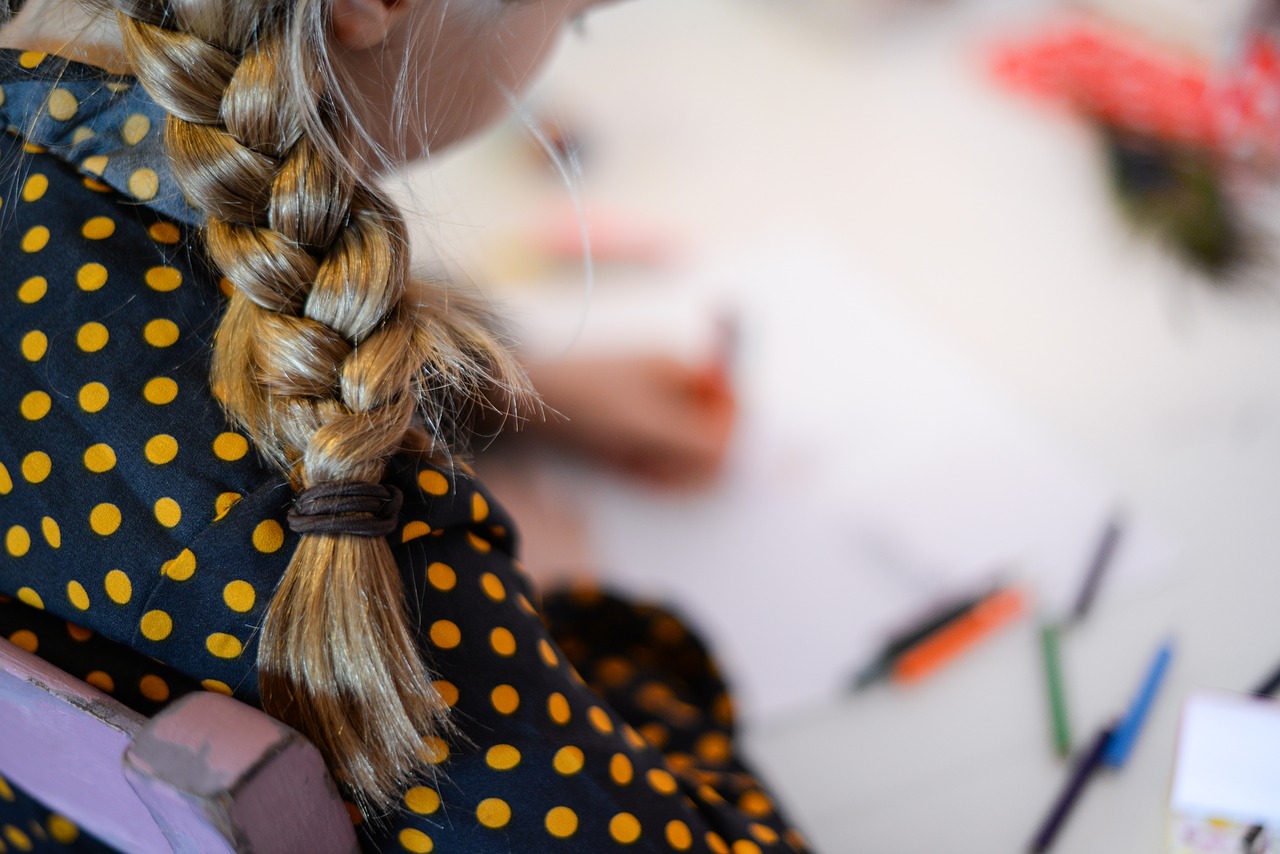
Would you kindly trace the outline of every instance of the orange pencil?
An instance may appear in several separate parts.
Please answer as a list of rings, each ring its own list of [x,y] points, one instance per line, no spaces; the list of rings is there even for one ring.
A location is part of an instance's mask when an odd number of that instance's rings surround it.
[[[1026,605],[1025,595],[1017,588],[1006,588],[997,591],[960,618],[931,635],[901,655],[893,666],[892,675],[895,681],[916,682],[931,674],[1022,614]]]

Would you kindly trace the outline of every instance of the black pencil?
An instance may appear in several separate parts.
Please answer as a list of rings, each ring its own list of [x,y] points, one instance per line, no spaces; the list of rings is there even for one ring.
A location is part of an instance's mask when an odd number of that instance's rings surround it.
[[[1099,732],[1093,743],[1086,752],[1082,753],[1073,769],[1067,785],[1060,794],[1032,842],[1029,851],[1033,854],[1043,854],[1051,847],[1061,827],[1077,802],[1084,788],[1101,765],[1103,755],[1114,731],[1114,727],[1109,727]]]
[[[1123,532],[1123,524],[1119,514],[1113,514],[1108,520],[1087,572],[1071,614],[1070,622],[1077,622],[1084,618],[1091,606],[1102,578],[1111,564],[1117,546]]]

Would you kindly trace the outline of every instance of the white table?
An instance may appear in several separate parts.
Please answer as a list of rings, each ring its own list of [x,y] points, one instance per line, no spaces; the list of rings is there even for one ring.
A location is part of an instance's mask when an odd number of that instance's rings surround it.
[[[646,0],[593,14],[584,40],[569,39],[538,97],[569,115],[592,115],[585,194],[590,202],[668,224],[698,246],[725,253],[799,235],[831,245],[891,286],[901,305],[1108,478],[1126,503],[1177,536],[1177,562],[1157,587],[1102,597],[1092,618],[1069,637],[1065,651],[1077,740],[1125,705],[1157,639],[1173,628],[1180,648],[1168,683],[1128,767],[1091,788],[1054,850],[1064,852],[1160,852],[1179,699],[1192,689],[1248,687],[1280,660],[1280,523],[1280,300],[1275,293],[1214,294],[1152,246],[1126,235],[1102,184],[1100,154],[1087,131],[1070,118],[991,89],[974,66],[979,38],[1027,15],[1027,3],[924,4],[907,14],[820,27],[795,4],[757,0]],[[830,852],[1009,852],[1022,850],[1065,777],[1049,748],[1033,624],[1027,621],[916,689],[871,692],[791,716],[747,733],[746,746],[819,849]],[[433,221],[419,233],[454,248],[457,261],[481,278],[495,272],[480,253],[491,231],[509,227],[560,189],[511,166],[509,135],[499,134],[418,174],[416,184]]]

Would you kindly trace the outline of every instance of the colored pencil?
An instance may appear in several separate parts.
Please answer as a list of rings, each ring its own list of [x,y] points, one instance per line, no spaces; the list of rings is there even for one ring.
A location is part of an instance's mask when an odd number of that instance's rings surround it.
[[[1113,562],[1113,558],[1123,532],[1123,522],[1118,514],[1109,518],[1089,566],[1071,613],[1071,622],[1078,622],[1086,616],[1092,605],[1103,577]]]
[[[997,590],[968,612],[928,637],[901,655],[893,665],[892,674],[895,681],[914,682],[925,678],[1022,614],[1025,609],[1025,597],[1021,590],[1011,587]]]
[[[1164,678],[1173,655],[1172,641],[1165,641],[1158,649],[1132,703],[1118,726],[1106,749],[1103,760],[1108,766],[1117,769],[1123,766],[1133,748],[1151,706]]]
[[[1080,755],[1064,788],[1045,819],[1028,849],[1035,854],[1041,854],[1049,850],[1061,828],[1088,783],[1102,764],[1102,758],[1114,732],[1110,729],[1105,729],[1098,733],[1089,749]]]
[[[1065,758],[1071,754],[1071,735],[1066,706],[1059,645],[1059,631],[1057,625],[1051,622],[1045,622],[1041,627],[1041,642],[1045,671],[1045,675],[1054,744],[1058,755]]]

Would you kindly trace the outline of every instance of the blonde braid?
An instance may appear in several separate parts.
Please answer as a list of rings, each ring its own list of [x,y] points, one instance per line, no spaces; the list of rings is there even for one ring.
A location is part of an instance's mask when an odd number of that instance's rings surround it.
[[[404,225],[399,214],[346,156],[354,137],[342,123],[339,92],[324,58],[327,21],[320,0],[182,0],[171,7],[158,0],[118,0],[118,16],[127,50],[143,87],[169,112],[165,137],[177,178],[187,198],[208,217],[205,239],[210,260],[236,285],[213,348],[213,384],[230,415],[250,433],[261,453],[290,474],[296,489],[343,481],[380,482],[390,455],[405,447],[433,447],[486,387],[524,388],[517,371],[474,307],[429,286],[410,293]],[[406,616],[399,571],[385,537],[304,533],[271,603],[261,631],[258,661],[264,708],[302,731],[319,746],[339,780],[369,807],[385,806],[419,765],[423,738],[448,732],[447,708],[434,689]]]

